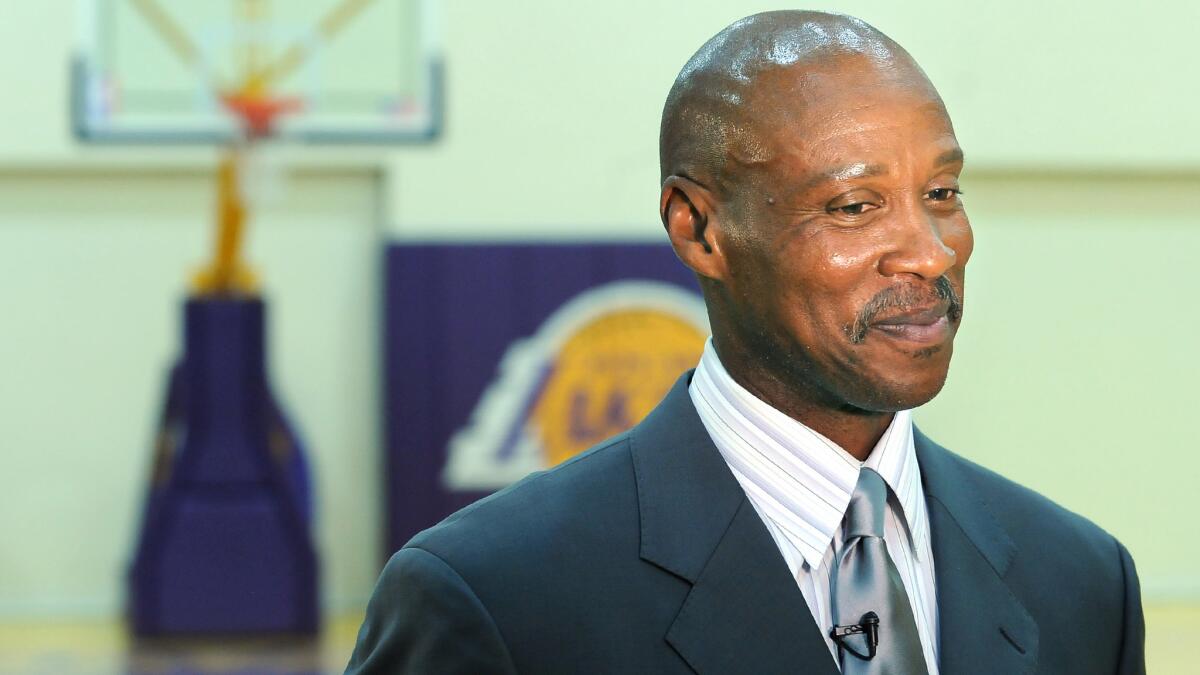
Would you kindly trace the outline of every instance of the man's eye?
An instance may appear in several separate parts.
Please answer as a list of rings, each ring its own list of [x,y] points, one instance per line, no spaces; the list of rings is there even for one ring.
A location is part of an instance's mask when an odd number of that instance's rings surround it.
[[[961,190],[953,188],[938,188],[927,193],[927,197],[935,201],[946,201],[951,200],[962,194]]]
[[[831,211],[845,215],[857,216],[879,207],[873,204],[864,202],[852,204],[832,208]]]

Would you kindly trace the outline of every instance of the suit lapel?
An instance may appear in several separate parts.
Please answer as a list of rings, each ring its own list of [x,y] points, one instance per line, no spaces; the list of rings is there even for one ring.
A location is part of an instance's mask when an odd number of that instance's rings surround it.
[[[741,672],[761,674],[784,673],[823,673],[837,675],[838,669],[796,583],[753,507],[744,498],[725,535],[702,572],[667,635],[667,640],[695,671],[700,674]]]
[[[1037,662],[1038,626],[1005,582],[1005,575],[1016,551],[1015,546],[984,503],[980,500],[962,460],[934,443],[918,431],[914,431],[914,440],[929,510],[940,630],[940,670],[944,673],[1012,674],[1033,672]]]
[[[680,379],[664,400],[629,436],[640,500],[641,558],[693,584],[665,639],[697,673],[751,672],[764,674],[805,672],[837,674],[837,668],[797,586],[770,535],[703,427],[687,392],[690,373]]]

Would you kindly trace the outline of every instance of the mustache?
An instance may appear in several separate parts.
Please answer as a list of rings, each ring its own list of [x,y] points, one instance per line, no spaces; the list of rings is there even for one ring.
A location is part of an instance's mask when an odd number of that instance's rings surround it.
[[[945,301],[949,303],[947,318],[952,322],[957,322],[962,316],[962,300],[947,277],[939,276],[929,288],[911,284],[886,288],[878,293],[867,302],[859,312],[853,324],[846,327],[846,332],[853,344],[858,344],[864,341],[870,327],[883,312],[891,309],[927,305]]]

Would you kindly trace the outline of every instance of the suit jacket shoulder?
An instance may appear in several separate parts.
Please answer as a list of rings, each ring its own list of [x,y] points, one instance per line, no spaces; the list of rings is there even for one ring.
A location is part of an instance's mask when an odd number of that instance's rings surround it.
[[[522,568],[556,566],[539,570],[539,574],[552,573],[554,568],[570,568],[588,564],[588,559],[597,549],[615,548],[637,557],[637,502],[627,434],[622,434],[550,470],[537,472],[504,489],[456,512],[435,526],[416,535],[405,547],[427,550],[450,562],[467,581],[486,585],[485,577],[503,576],[513,580]]]
[[[690,587],[684,581],[640,561],[638,496],[628,434],[620,435],[548,471],[536,473],[460,511],[418,535],[392,557],[382,575],[371,604],[384,588],[400,589],[368,611],[354,659],[366,662],[372,653],[411,653],[430,643],[502,645],[488,650],[497,657],[489,669],[478,663],[458,670],[454,661],[441,657],[424,660],[406,670],[393,658],[386,669],[351,668],[349,672],[478,673],[507,672],[506,660],[521,673],[600,672],[686,672],[686,666],[663,640]],[[417,621],[403,618],[422,608],[428,579],[443,586],[442,593],[461,598],[444,617],[429,619],[422,629]],[[433,558],[430,569],[413,573],[414,554]],[[372,629],[371,624],[412,623],[408,631]],[[458,582],[449,586],[442,578],[451,573]],[[370,635],[388,636],[371,645]],[[494,634],[478,627],[494,626]]]
[[[1095,524],[1038,493],[943,448],[917,432],[917,447],[932,521],[942,530],[934,540],[950,541],[954,529],[966,533],[1038,630],[1030,640],[1045,646],[1038,651],[1038,672],[1089,672],[1089,661],[1105,672],[1143,673],[1144,628],[1138,580],[1129,552],[1115,538]],[[946,555],[939,557],[936,551],[939,605],[943,605],[943,577],[954,573],[960,557]]]
[[[1017,542],[1040,542],[1039,553],[1047,553],[1049,548],[1069,550],[1075,558],[1086,556],[1094,560],[1111,560],[1117,542],[1114,537],[1090,520],[1066,508],[1037,492],[948,450],[944,451],[959,465],[963,473],[969,477],[981,500],[985,503],[1004,529]]]
[[[690,377],[685,374],[653,412],[635,428],[551,470],[531,476],[459,512],[417,536],[390,559],[373,594],[348,673],[370,673],[710,673],[753,672],[760,675],[805,672],[814,675],[836,675],[836,666],[781,555],[699,420],[687,390]],[[431,602],[434,594],[450,599]]]

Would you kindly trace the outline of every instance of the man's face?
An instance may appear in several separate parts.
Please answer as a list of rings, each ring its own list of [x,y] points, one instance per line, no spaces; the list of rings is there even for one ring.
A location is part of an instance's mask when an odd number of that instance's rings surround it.
[[[961,313],[965,266],[973,248],[972,232],[958,192],[962,158],[951,124],[936,94],[920,74],[909,68],[882,68],[865,59],[841,59],[823,70],[770,74],[757,84],[752,117],[768,159],[741,166],[720,212],[728,274],[722,293],[743,347],[793,391],[806,392],[815,404],[882,413],[915,407],[929,401],[943,386]]]

